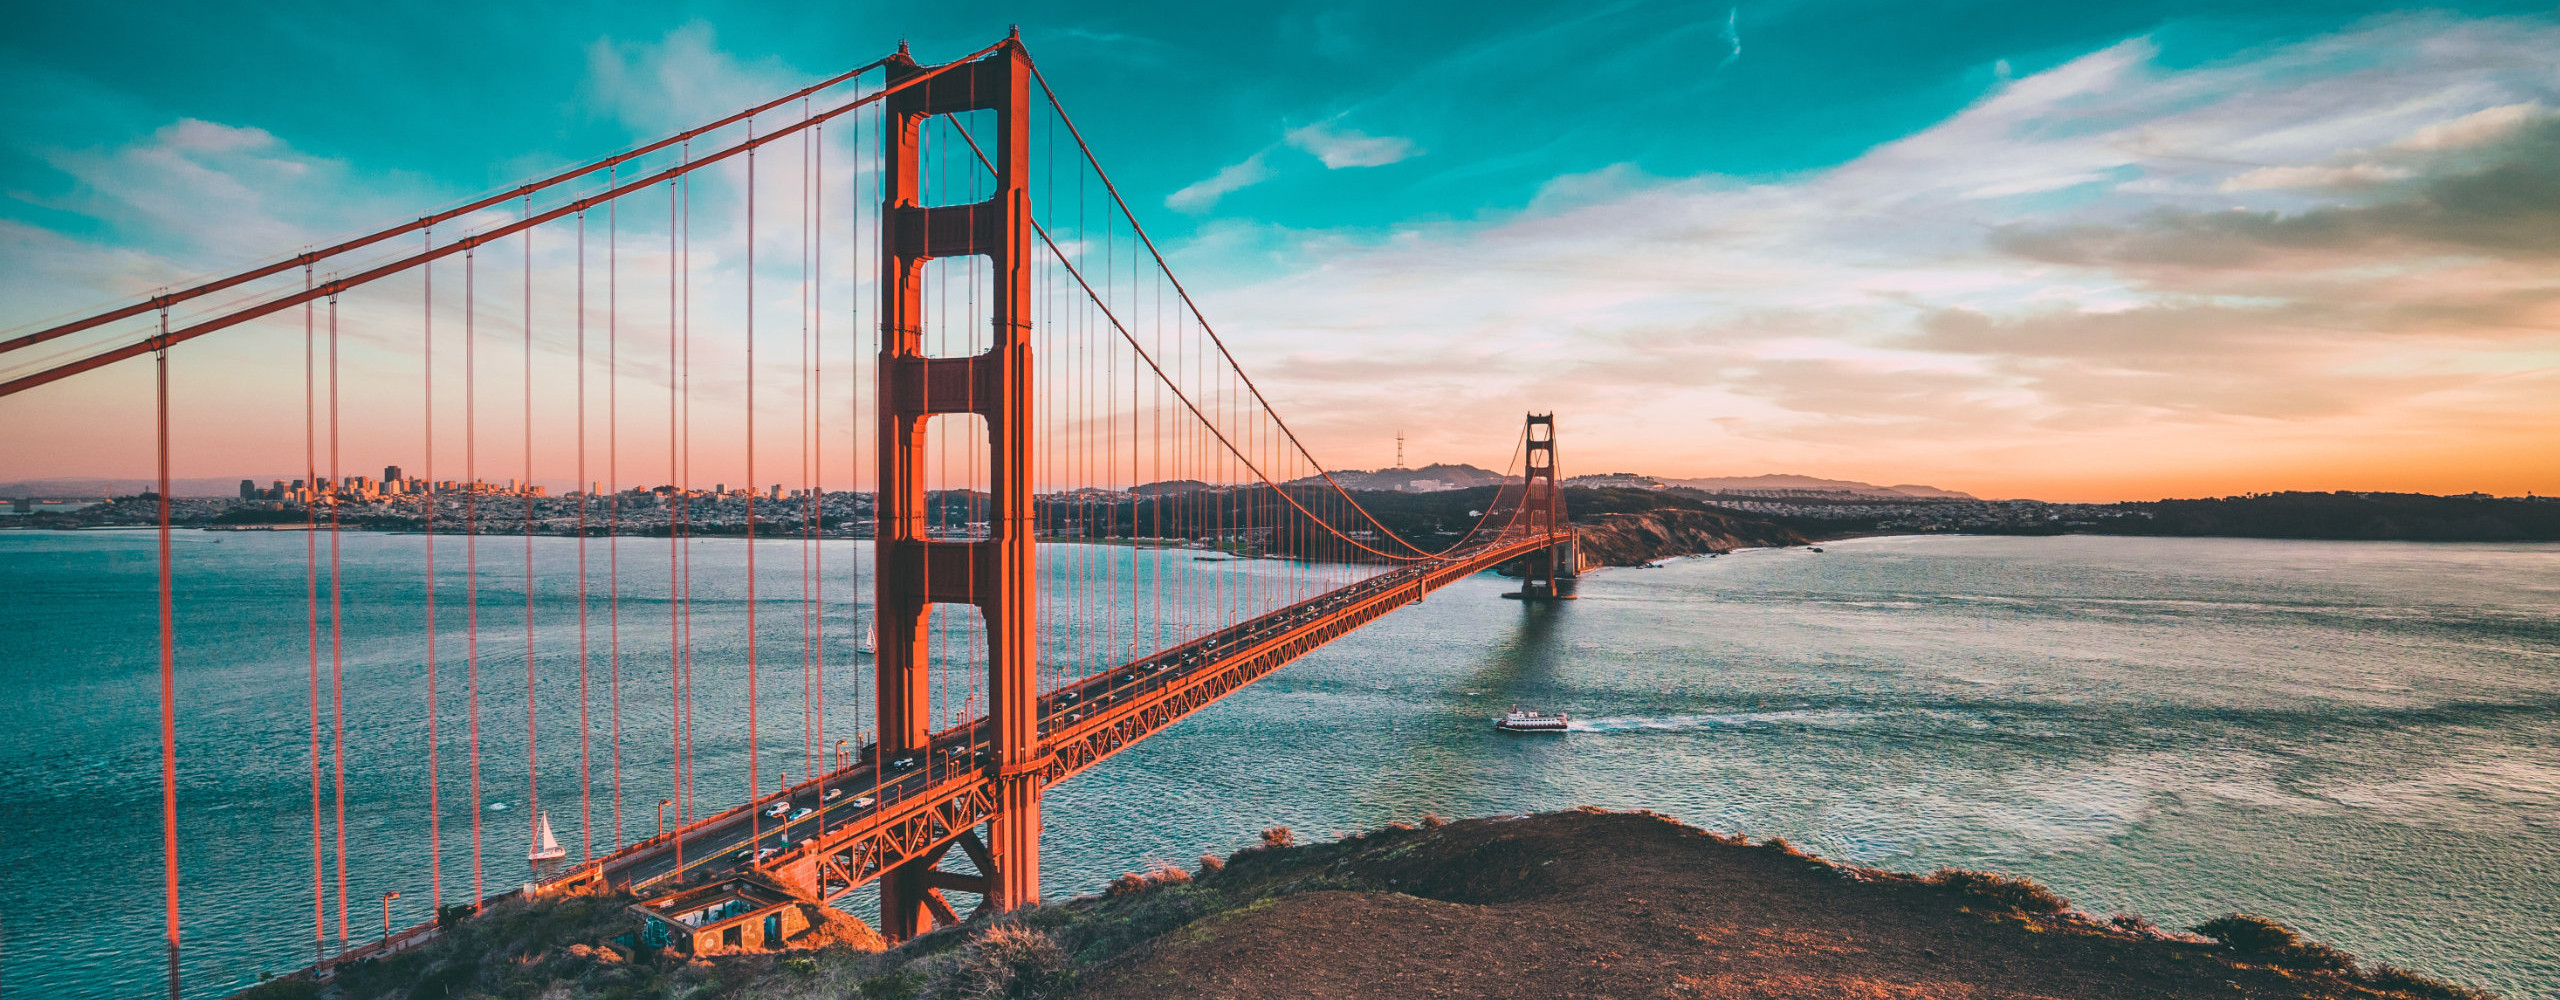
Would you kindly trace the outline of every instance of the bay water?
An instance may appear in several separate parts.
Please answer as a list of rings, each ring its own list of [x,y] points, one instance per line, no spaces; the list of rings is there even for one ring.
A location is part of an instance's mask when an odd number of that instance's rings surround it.
[[[2175,927],[2234,910],[2271,917],[2352,952],[2522,997],[2560,998],[2560,546],[1932,536],[1866,539],[1594,573],[1569,604],[1506,602],[1507,581],[1481,575],[1404,608],[1049,792],[1042,874],[1051,897],[1094,891],[1119,872],[1241,848],[1274,823],[1317,838],[1418,818],[1575,807],[1649,808],[1710,829],[1783,837],[1830,858],[1911,871],[1950,865],[2031,875],[2094,913],[2138,912]],[[151,994],[162,980],[155,535],[147,532],[10,532],[0,543],[0,996],[123,997]],[[176,532],[183,971],[190,996],[215,996],[309,962],[315,946],[307,545],[320,549],[319,606],[328,606],[327,550],[298,532]],[[603,602],[606,542],[589,541],[587,793],[582,804],[575,540],[534,539],[528,612],[524,542],[480,539],[481,888],[500,893],[527,878],[526,621],[535,625],[539,802],[574,857],[613,845],[609,666],[621,669],[622,841],[649,835],[669,787],[668,542],[625,538],[620,628]],[[400,927],[430,915],[421,536],[348,533],[339,538],[348,936],[379,935],[383,892]],[[869,722],[862,638],[869,544],[819,542],[820,628],[799,617],[802,544],[760,542],[760,767],[794,773]],[[1218,602],[1297,593],[1366,572],[1094,546],[1044,545],[1044,658],[1060,676],[1099,668],[1156,635],[1129,625],[1132,602],[1206,621]],[[745,794],[742,541],[693,541],[697,794],[713,809]],[[438,802],[444,903],[473,891],[461,538],[438,539]],[[322,937],[340,931],[327,619],[321,621]],[[1573,715],[1564,737],[1501,736],[1489,719],[1514,706]],[[972,711],[965,667],[944,663],[938,713]],[[803,671],[804,647],[827,665],[823,683]]]

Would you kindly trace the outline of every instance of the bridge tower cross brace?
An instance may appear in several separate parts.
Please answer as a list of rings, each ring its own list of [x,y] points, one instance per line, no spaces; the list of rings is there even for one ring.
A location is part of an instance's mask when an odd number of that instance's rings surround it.
[[[983,853],[972,829],[961,839],[981,868],[984,903],[999,911],[1038,902],[1042,755],[1037,727],[1036,576],[1032,480],[1035,419],[1030,309],[1028,159],[1030,59],[1016,38],[984,57],[893,94],[885,102],[878,478],[875,513],[878,723],[878,765],[930,749],[929,611],[935,603],[978,607],[987,632],[989,711],[997,801]],[[925,463],[928,421],[937,414],[982,416],[987,436],[990,534],[981,541],[934,540],[929,536]],[[929,357],[923,342],[923,271],[929,259],[972,255],[991,259],[991,346],[973,357]],[[921,142],[927,118],[973,111],[994,111],[995,195],[979,203],[931,206],[921,203]],[[936,888],[966,880],[932,870],[937,851],[891,870],[881,879],[882,933],[894,941],[912,937],[952,914]],[[892,86],[926,72],[902,50],[886,66]]]

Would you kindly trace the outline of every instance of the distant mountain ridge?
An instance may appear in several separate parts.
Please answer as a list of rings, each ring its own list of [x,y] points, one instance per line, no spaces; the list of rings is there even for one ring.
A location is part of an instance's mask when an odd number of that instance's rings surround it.
[[[1771,490],[1796,490],[1841,493],[1889,498],[1896,497],[1969,500],[1978,498],[1968,493],[1917,484],[1883,486],[1857,481],[1834,480],[1793,474],[1767,474],[1747,477],[1672,478],[1656,477],[1657,481],[1670,486],[1681,486],[1712,492]]]
[[[0,483],[0,498],[81,499],[134,495],[157,489],[156,480],[136,478],[61,477]],[[232,497],[237,495],[241,477],[185,477],[172,479],[171,494],[175,497]],[[255,481],[264,486],[270,478],[260,478]]]
[[[1329,475],[1345,489],[1411,492],[1420,492],[1497,485],[1511,481],[1510,477],[1470,465],[1435,463],[1414,469],[1390,468],[1371,471],[1357,470],[1333,470]],[[1308,477],[1292,481],[1292,486],[1322,483],[1321,477]]]

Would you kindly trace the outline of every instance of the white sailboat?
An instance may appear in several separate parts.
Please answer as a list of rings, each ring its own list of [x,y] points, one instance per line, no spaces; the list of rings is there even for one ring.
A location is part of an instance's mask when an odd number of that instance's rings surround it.
[[[528,860],[534,862],[562,859],[565,855],[565,850],[555,837],[546,811],[539,814],[533,845],[528,855]]]

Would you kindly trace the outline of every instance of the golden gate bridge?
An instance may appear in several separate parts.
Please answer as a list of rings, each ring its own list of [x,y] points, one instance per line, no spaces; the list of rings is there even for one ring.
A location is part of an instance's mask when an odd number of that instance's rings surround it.
[[[1558,486],[1553,419],[1528,417],[1503,485],[1455,541],[1426,546],[1388,529],[1308,452],[1172,271],[1016,35],[963,57],[928,67],[896,54],[689,130],[345,241],[0,340],[0,397],[147,357],[152,365],[159,490],[160,778],[165,926],[170,995],[180,995],[177,608],[184,599],[171,568],[172,369],[188,363],[182,347],[223,331],[301,332],[303,453],[309,483],[340,483],[351,348],[367,348],[364,404],[378,407],[386,364],[415,380],[415,448],[429,486],[406,501],[422,540],[417,627],[393,635],[348,635],[338,493],[313,488],[301,506],[314,964],[303,975],[417,946],[440,927],[509,896],[601,890],[633,893],[651,945],[684,953],[779,947],[825,919],[818,910],[876,886],[879,932],[892,941],[964,919],[947,892],[996,913],[1039,901],[1042,792],[1370,621],[1482,570],[1504,567],[1522,581],[1516,597],[1568,598],[1576,561]],[[350,644],[396,642],[420,667],[426,782],[417,795],[432,921],[383,935],[351,934],[344,694]],[[537,848],[548,834],[533,706],[543,672],[575,669],[578,695],[576,858],[494,893],[484,846],[519,842],[485,829],[482,564],[502,568],[501,532],[521,533],[525,819]],[[514,411],[516,472],[529,487],[541,442],[574,455],[575,635],[538,644],[532,491],[485,492],[481,424]],[[757,680],[775,659],[758,608],[778,609],[799,626],[800,781],[789,780],[788,744],[768,750]],[[820,542],[831,484],[869,502],[870,600],[828,603]],[[462,645],[469,856],[441,828],[455,644]],[[745,716],[745,787],[696,788],[708,713]],[[871,663],[853,670],[851,735],[829,741],[828,637],[865,635]],[[773,451],[774,392],[797,414],[798,489],[759,492],[758,450]],[[742,644],[698,642],[691,617],[697,593],[743,591]],[[692,479],[698,428],[706,448],[736,447],[748,487],[712,497]],[[735,581],[695,581],[694,540],[738,534],[745,568]],[[759,594],[758,541],[800,541],[799,587]],[[644,630],[664,640],[663,684],[625,685],[625,642]],[[1167,570],[1166,559],[1284,559],[1288,575],[1204,576]],[[696,679],[724,669],[743,673],[742,706],[698,705]],[[646,703],[665,711],[643,768],[624,710]],[[562,388],[571,368],[573,421],[537,416],[537,385]],[[1071,555],[1042,575],[1046,542],[1123,547],[1124,559]],[[665,592],[626,603],[626,573],[663,560]],[[458,422],[466,490],[435,491]],[[437,560],[465,564],[459,636]],[[695,247],[696,220],[733,229],[737,242]],[[480,383],[504,373],[522,399],[493,401]],[[655,832],[635,839],[638,803],[656,800]],[[737,524],[696,519],[743,499]],[[784,755],[771,788],[761,762]]]

